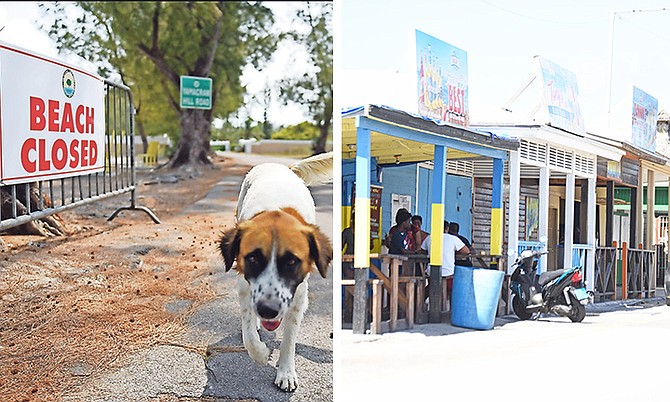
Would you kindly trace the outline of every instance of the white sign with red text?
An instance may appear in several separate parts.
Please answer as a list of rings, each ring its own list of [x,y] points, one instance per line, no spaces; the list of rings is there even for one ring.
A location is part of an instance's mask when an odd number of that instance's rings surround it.
[[[0,42],[0,183],[4,185],[30,182],[38,180],[60,178],[103,171],[105,157],[104,82],[102,78],[73,66]]]

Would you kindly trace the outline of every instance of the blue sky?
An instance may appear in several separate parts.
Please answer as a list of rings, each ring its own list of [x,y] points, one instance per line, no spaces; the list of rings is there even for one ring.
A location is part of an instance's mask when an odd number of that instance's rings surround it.
[[[564,0],[560,1],[536,0],[449,0],[445,1],[423,0],[406,1],[398,0],[376,1],[341,0],[338,4],[340,23],[339,30],[340,70],[335,84],[340,106],[351,106],[366,103],[380,103],[416,112],[413,76],[413,31],[417,29],[468,52],[469,105],[472,122],[509,121],[510,114],[500,109],[536,71],[534,56],[539,55],[576,74],[579,91],[579,101],[587,131],[624,139],[631,132],[622,127],[630,123],[633,84],[658,99],[660,109],[670,110],[670,49],[670,15],[670,1],[637,0],[591,1]],[[511,106],[517,121],[531,114],[537,90],[531,87]],[[610,106],[610,66],[612,71],[611,114],[619,117],[610,124],[607,117]]]

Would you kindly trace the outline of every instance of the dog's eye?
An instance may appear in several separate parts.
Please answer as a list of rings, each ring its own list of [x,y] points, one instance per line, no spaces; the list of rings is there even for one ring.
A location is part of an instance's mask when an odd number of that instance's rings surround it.
[[[245,263],[249,266],[256,267],[264,264],[262,260],[263,258],[261,253],[256,250],[256,251],[253,252],[248,254],[244,257],[245,261]]]
[[[268,262],[261,250],[257,249],[243,256],[244,264],[244,274],[246,279],[257,277],[264,269]]]
[[[299,267],[301,260],[297,257],[289,253],[287,253],[287,254],[280,258],[279,261],[279,265],[285,269],[285,270],[292,271]]]

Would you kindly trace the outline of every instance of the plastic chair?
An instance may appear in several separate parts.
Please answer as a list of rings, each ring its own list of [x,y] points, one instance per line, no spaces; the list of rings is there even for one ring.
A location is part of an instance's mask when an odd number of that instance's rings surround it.
[[[146,153],[138,154],[138,160],[141,159],[144,166],[155,166],[157,163],[159,147],[160,144],[156,141],[149,141]]]

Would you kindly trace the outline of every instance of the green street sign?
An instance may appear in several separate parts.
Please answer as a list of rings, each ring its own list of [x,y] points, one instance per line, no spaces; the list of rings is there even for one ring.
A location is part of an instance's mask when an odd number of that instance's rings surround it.
[[[212,79],[208,78],[189,76],[181,76],[180,85],[180,104],[182,109],[188,108],[197,109],[212,109]]]

